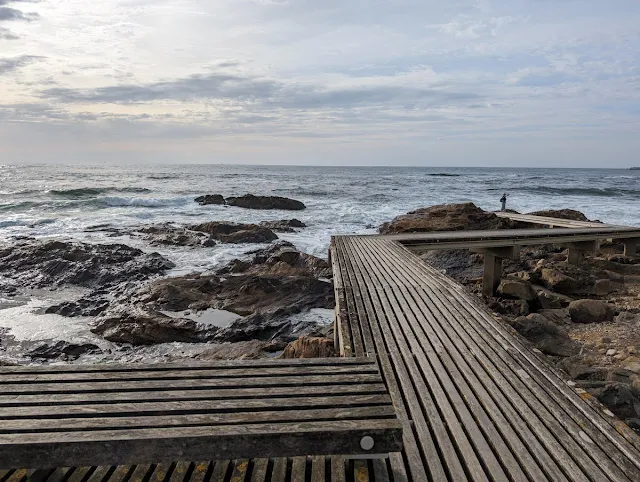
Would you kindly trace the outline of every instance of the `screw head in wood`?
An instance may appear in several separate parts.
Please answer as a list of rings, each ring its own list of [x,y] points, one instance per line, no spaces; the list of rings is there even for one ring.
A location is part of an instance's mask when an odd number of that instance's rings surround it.
[[[374,446],[374,439],[370,436],[363,436],[361,440],[360,445],[363,450],[367,451],[371,450]]]

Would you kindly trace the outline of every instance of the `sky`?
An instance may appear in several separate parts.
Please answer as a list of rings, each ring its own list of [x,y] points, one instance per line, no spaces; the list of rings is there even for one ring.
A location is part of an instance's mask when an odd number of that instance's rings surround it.
[[[561,167],[640,167],[640,2],[636,0],[366,0],[0,0],[0,163],[192,163]]]

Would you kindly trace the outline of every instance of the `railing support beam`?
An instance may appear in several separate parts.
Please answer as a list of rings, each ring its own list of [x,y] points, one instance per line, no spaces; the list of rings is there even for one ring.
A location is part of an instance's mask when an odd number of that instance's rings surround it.
[[[599,247],[599,241],[595,240],[591,241],[585,241],[570,243],[567,244],[568,251],[567,262],[572,265],[579,266],[584,260],[586,251],[592,253],[597,251]]]

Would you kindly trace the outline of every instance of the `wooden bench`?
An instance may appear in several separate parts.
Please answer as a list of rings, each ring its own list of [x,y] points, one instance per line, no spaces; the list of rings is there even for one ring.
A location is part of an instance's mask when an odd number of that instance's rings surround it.
[[[374,356],[378,358],[383,376],[404,427],[404,446],[402,454],[390,454],[389,465],[392,480],[416,481],[544,481],[640,481],[640,441],[636,434],[583,391],[575,388],[522,341],[515,332],[494,317],[458,284],[421,260],[391,237],[365,236],[339,236],[332,239],[331,255],[337,301],[337,346],[345,356]]]
[[[200,460],[342,454],[371,456],[398,450],[401,445],[401,427],[374,358],[234,361],[200,364],[186,364],[0,367],[0,469],[141,464],[180,460]]]

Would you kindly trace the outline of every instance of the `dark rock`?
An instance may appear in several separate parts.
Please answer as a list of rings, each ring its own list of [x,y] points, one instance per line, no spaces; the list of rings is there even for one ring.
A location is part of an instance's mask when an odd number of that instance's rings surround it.
[[[256,196],[251,194],[247,194],[239,197],[230,197],[226,199],[227,205],[251,209],[270,210],[274,209],[289,210],[303,210],[307,208],[302,202],[284,197],[272,196]]]
[[[19,280],[21,287],[36,287],[57,286],[68,284],[86,287],[107,287],[126,281],[142,281],[154,275],[162,274],[175,265],[157,253],[147,254],[140,250],[121,244],[95,245],[77,242],[43,241],[30,240],[25,242],[20,242],[0,250],[0,274],[10,279]]]
[[[477,254],[472,254],[467,250],[430,250],[420,254],[420,257],[436,268],[442,270],[448,275],[462,282],[465,282],[472,279],[481,278],[483,274],[483,263],[482,256]]]
[[[66,301],[50,307],[45,310],[45,313],[50,314],[56,314],[67,317],[90,316],[96,316],[104,312],[108,308],[110,303],[107,299],[101,297],[97,297],[88,296],[75,301]]]
[[[216,221],[190,226],[190,230],[209,234],[213,238],[225,243],[267,243],[279,239],[274,232],[267,228],[253,224],[244,224]]]
[[[63,341],[59,341],[52,345],[50,345],[45,343],[35,348],[28,353],[31,358],[38,359],[45,359],[47,360],[60,358],[66,360],[74,360],[85,354],[94,354],[103,352],[98,346],[90,343],[80,344],[76,344]]]
[[[571,209],[562,209],[558,210],[545,210],[528,213],[528,214],[540,216],[545,217],[550,217],[559,219],[563,219],[581,221],[589,221],[589,219],[581,212]]]
[[[304,336],[288,344],[285,349],[281,357],[289,359],[292,358],[326,358],[336,356],[333,340],[323,337],[314,337]]]
[[[632,390],[627,384],[623,383],[614,382],[608,383],[603,387],[591,389],[588,391],[612,411],[616,416],[622,419],[635,418],[640,414],[640,399],[633,394]]]
[[[556,291],[562,294],[569,295],[575,293],[578,288],[578,281],[571,277],[556,269],[546,268],[542,268],[540,273],[542,281],[547,288],[553,291]]]
[[[574,301],[569,304],[568,311],[572,321],[575,323],[593,323],[613,320],[615,313],[614,307],[602,301],[598,300],[583,299]]]
[[[577,355],[580,351],[580,344],[572,340],[564,330],[553,323],[543,316],[538,314],[529,314],[528,316],[516,318],[512,326],[523,336],[534,344],[539,350],[548,355],[566,357]]]
[[[216,275],[201,276],[195,275],[157,280],[144,287],[140,295],[140,300],[144,303],[151,302],[162,309],[173,311],[180,311],[188,309],[198,309],[215,308],[230,311],[244,316],[258,312],[275,313],[282,315],[289,315],[315,308],[334,308],[333,284],[310,277],[292,276],[263,276],[241,275],[224,277]]]
[[[285,241],[281,241],[271,246],[254,252],[254,257],[250,262],[234,260],[217,272],[218,274],[233,273],[239,273],[274,276],[309,276],[317,278],[330,278],[332,274],[331,267],[327,261],[299,251],[290,243]]]
[[[277,340],[271,341],[251,340],[232,343],[228,342],[222,343],[211,343],[200,353],[195,358],[202,360],[225,360],[248,359],[257,359],[265,357],[268,354],[277,352],[282,350],[288,345],[286,341]]]
[[[486,299],[487,305],[490,309],[500,314],[512,316],[524,316],[528,315],[530,311],[528,303],[523,300],[516,300],[493,297]]]
[[[378,230],[382,234],[417,232],[469,230],[505,229],[520,227],[520,224],[509,219],[498,217],[493,213],[487,212],[470,203],[452,204],[438,205],[419,209],[397,217],[390,222],[382,224]]]
[[[206,195],[200,196],[194,199],[195,202],[197,202],[201,205],[225,205],[225,200],[223,196],[218,194],[214,194],[212,195]]]
[[[211,247],[215,245],[216,243],[212,236],[202,232],[187,229],[183,227],[178,227],[168,224],[162,224],[143,227],[137,231],[145,235],[143,239],[153,245],[193,246]]]
[[[192,320],[183,318],[172,318],[156,311],[127,306],[120,306],[105,313],[99,317],[91,331],[102,336],[109,341],[120,343],[128,343],[134,345],[147,345],[170,342],[178,342],[198,343],[211,341],[218,330],[215,326],[207,326],[199,324]]]
[[[296,219],[292,219],[288,220],[264,221],[259,224],[262,226],[277,232],[296,232],[296,228],[303,228],[307,225]]]
[[[565,325],[571,323],[571,319],[566,309],[544,309],[537,312],[546,318],[550,321],[557,325]]]
[[[497,290],[498,294],[505,297],[518,299],[530,302],[536,299],[537,295],[529,281],[506,278],[501,280]]]

